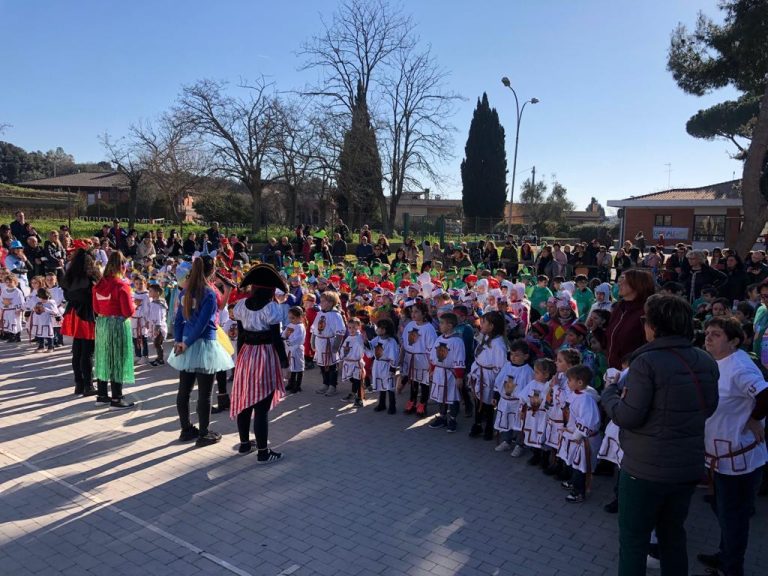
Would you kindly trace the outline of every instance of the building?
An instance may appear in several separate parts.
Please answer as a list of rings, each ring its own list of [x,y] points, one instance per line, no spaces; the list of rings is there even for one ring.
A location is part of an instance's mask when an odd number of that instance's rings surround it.
[[[606,220],[604,213],[599,212],[599,204],[590,204],[590,210],[582,211],[571,211],[565,212],[565,221],[568,226],[576,226],[586,224],[598,225]],[[531,224],[528,214],[528,205],[519,203],[511,204],[505,203],[505,222],[511,222],[512,225],[517,225],[526,226]]]
[[[672,189],[624,199],[608,201],[607,206],[617,208],[620,221],[620,241],[633,240],[638,232],[642,231],[646,238],[657,240],[662,233],[667,244],[682,242],[703,249],[732,245],[736,240],[740,231],[742,217],[741,180],[732,180],[725,182],[694,188]]]
[[[395,228],[403,228],[403,217],[406,213],[410,215],[411,222],[422,220],[436,220],[441,217],[452,219],[461,219],[463,214],[462,199],[449,199],[436,195],[431,194],[429,188],[419,192],[403,192],[396,209]],[[391,202],[388,196],[387,203]]]
[[[36,180],[21,183],[18,185],[33,189],[75,193],[83,198],[88,206],[94,205],[99,201],[113,205],[128,201],[129,187],[126,177],[117,172],[82,172],[78,173]]]

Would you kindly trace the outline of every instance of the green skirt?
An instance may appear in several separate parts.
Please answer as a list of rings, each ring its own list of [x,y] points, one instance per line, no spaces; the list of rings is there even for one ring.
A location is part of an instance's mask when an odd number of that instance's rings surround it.
[[[135,383],[134,372],[134,351],[131,330],[130,318],[98,316],[96,320],[94,364],[95,368],[95,376],[97,380],[116,382],[124,384],[131,384]]]

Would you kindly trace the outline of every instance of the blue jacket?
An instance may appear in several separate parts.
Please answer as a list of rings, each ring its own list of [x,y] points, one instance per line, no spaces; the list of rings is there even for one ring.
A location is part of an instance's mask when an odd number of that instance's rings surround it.
[[[188,348],[199,339],[216,340],[216,322],[217,306],[216,297],[212,289],[206,287],[202,299],[193,310],[190,318],[186,320],[183,315],[183,289],[179,294],[179,303],[174,322],[174,336],[177,343],[183,342]]]

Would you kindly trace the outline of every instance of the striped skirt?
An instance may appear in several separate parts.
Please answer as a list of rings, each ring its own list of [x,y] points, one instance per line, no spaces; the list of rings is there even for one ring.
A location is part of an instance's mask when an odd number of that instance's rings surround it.
[[[262,345],[254,345],[244,344],[238,353],[232,390],[230,416],[234,420],[241,411],[257,403],[274,391],[271,407],[272,409],[285,395],[285,391],[279,358],[272,344]]]

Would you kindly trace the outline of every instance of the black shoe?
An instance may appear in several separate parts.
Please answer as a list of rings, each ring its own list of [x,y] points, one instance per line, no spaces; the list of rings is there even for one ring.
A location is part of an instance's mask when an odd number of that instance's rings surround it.
[[[445,426],[446,426],[446,419],[442,416],[437,416],[427,425],[431,428],[441,428]]]
[[[229,411],[231,405],[230,400],[229,394],[217,394],[217,406],[213,407],[211,411],[214,414],[225,412]]]
[[[457,428],[457,422],[455,418],[449,418],[446,428],[448,433],[452,433],[456,432]]]
[[[619,503],[617,499],[613,499],[610,503],[606,504],[603,508],[605,512],[610,514],[614,514],[618,513],[619,505]]]
[[[129,402],[124,399],[112,399],[109,405],[110,410],[123,410],[132,408],[134,406],[134,402]]]
[[[259,450],[257,458],[257,464],[264,465],[274,463],[282,459],[283,457],[282,453],[276,452],[269,449],[264,450]]]
[[[476,438],[474,437],[479,437],[481,436],[483,432],[482,427],[478,424],[473,424],[471,428],[469,433],[469,437]]]
[[[474,407],[472,406],[466,406],[465,409],[464,414],[465,412],[465,417],[469,418],[473,418],[474,416]]]
[[[351,402],[355,399],[355,395],[351,393],[350,393],[345,396],[344,396],[342,400],[347,402]]]
[[[149,363],[149,364],[154,367],[156,367],[160,365],[160,362],[158,360],[154,360]]]
[[[563,481],[569,480],[571,476],[571,471],[568,466],[566,466],[561,463],[561,467],[556,476],[557,479]]]
[[[85,388],[82,393],[83,398],[84,397],[88,397],[97,395],[97,391],[95,388],[91,387],[89,388]]]
[[[697,557],[698,562],[707,567],[714,570],[719,570],[721,566],[720,558],[718,554],[697,554],[696,559]]]
[[[221,434],[212,431],[208,431],[208,432],[199,436],[195,444],[196,447],[203,447],[215,444],[219,442],[222,438]]]
[[[542,459],[542,456],[540,452],[534,452],[533,454],[527,461],[528,464],[534,466],[539,465]]]
[[[543,473],[548,476],[554,476],[558,474],[560,470],[559,463],[555,463],[550,465],[543,469]]]
[[[575,492],[571,492],[570,494],[565,497],[566,502],[571,503],[581,503],[585,501],[585,495],[580,493]]]
[[[195,440],[199,437],[199,431],[197,427],[193,425],[193,426],[182,431],[179,437],[179,442],[186,442],[190,441]]]
[[[359,397],[356,397],[354,400],[354,406],[357,407],[363,407],[364,405],[362,401]]]
[[[564,489],[570,491],[568,492],[573,492],[574,490],[574,486],[572,482],[566,480],[566,481],[561,482],[561,487]]]
[[[246,443],[241,442],[238,449],[238,453],[241,454],[245,454],[249,453],[253,450],[254,444],[255,443],[248,441],[250,442],[244,442]]]
[[[387,411],[388,413],[389,414],[396,414],[396,407],[394,403],[393,404],[392,402]]]

